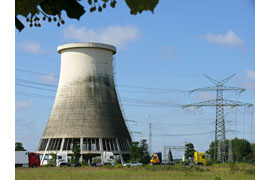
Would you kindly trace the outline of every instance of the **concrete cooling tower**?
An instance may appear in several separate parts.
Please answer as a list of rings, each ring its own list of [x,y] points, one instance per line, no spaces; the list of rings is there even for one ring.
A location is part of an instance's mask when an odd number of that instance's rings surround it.
[[[115,89],[113,71],[113,56],[116,52],[115,46],[97,43],[71,43],[58,46],[57,50],[61,57],[61,64],[60,77],[56,96],[52,110],[38,147],[37,152],[43,155],[42,162],[45,156],[52,153],[65,152],[69,155],[73,154],[72,149],[75,144],[79,144],[82,156],[81,159],[88,161],[93,157],[102,155],[104,151],[108,151],[120,156],[122,161],[130,154],[131,138],[122,114]]]

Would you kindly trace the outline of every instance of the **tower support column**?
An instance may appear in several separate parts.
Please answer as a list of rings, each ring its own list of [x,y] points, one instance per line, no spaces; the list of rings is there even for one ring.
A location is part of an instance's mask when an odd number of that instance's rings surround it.
[[[124,161],[123,156],[121,151],[119,141],[117,137],[116,140],[117,147],[119,151],[121,162],[122,166],[124,163]]]

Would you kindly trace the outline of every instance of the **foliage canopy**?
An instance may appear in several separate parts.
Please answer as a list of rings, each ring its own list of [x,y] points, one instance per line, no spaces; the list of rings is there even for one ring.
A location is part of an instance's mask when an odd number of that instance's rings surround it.
[[[134,142],[132,146],[131,147],[131,159],[132,161],[136,161],[140,162],[144,164],[148,164],[150,161],[150,153],[149,155],[147,140],[145,139],[143,139],[139,142]]]
[[[26,151],[26,150],[23,146],[21,142],[15,142],[15,151]]]
[[[232,160],[235,162],[249,162],[254,163],[255,161],[255,144],[251,143],[245,139],[241,139],[235,138],[231,140],[232,148]],[[209,150],[205,152],[209,155],[212,160],[215,160],[214,154],[215,148],[216,146],[214,141],[212,142],[211,143],[209,149]],[[229,140],[225,140],[225,153],[226,159],[228,159],[229,153]]]
[[[168,156],[168,161],[169,163],[173,163],[173,156],[171,150],[172,149],[169,149]]]
[[[15,24],[16,28],[20,31],[24,28],[24,24],[17,18],[18,15],[22,15],[26,18],[26,22],[29,23],[30,27],[40,27],[41,25],[39,22],[41,19],[49,22],[53,21],[57,22],[57,27],[65,23],[61,15],[62,11],[66,11],[67,16],[71,19],[73,18],[79,20],[82,15],[85,14],[85,7],[78,2],[82,0],[15,0]],[[130,9],[130,14],[135,15],[138,13],[149,10],[153,13],[155,8],[159,1],[160,0],[125,0],[126,4]],[[89,10],[91,13],[95,11],[102,12],[106,8],[108,3],[113,9],[116,5],[117,1],[115,0],[88,0],[88,4],[91,6]]]
[[[189,158],[193,158],[194,157],[194,153],[195,149],[194,151],[194,145],[192,143],[188,143],[184,146],[186,147],[185,153],[185,157],[188,161]]]
[[[80,157],[81,157],[80,150],[80,145],[78,144],[74,144],[72,151],[73,152],[72,159],[72,163],[79,163]]]

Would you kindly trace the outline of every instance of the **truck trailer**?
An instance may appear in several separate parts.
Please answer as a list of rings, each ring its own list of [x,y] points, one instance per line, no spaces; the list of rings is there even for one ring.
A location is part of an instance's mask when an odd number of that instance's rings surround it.
[[[31,152],[25,151],[15,151],[15,167],[30,167],[34,168],[40,166],[40,158],[38,153]]]

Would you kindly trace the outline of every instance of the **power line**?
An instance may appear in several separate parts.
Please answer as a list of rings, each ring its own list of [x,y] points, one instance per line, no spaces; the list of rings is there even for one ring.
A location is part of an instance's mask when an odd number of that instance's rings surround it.
[[[215,86],[202,88],[195,89],[190,91],[190,93],[192,93],[198,91],[215,91],[217,95],[216,96],[216,100],[210,100],[197,103],[189,104],[182,107],[184,108],[191,107],[195,107],[212,106],[216,107],[216,113],[215,134],[215,141],[217,147],[218,145],[217,153],[215,150],[215,159],[217,159],[223,161],[223,164],[226,160],[225,143],[225,125],[224,112],[224,108],[225,106],[229,107],[233,107],[242,106],[250,107],[253,105],[252,104],[229,100],[225,100],[223,96],[223,92],[226,91],[237,91],[242,92],[246,90],[243,88],[234,87],[228,86],[224,86],[224,84],[230,80],[235,74],[232,75],[220,81],[218,81],[206,75],[203,75],[210,81],[215,84]]]
[[[163,92],[165,91],[175,93],[185,93],[188,91],[176,89],[166,89],[160,88],[144,87],[138,86],[128,85],[124,85],[118,84],[117,86],[132,88],[137,89],[145,89],[150,90],[163,91]],[[27,73],[42,75],[51,75],[53,74],[42,73],[28,70],[17,68],[14,70]],[[59,76],[57,75],[52,75],[55,77],[59,78]],[[132,91],[137,93],[140,91]],[[152,92],[148,92],[146,93],[150,93]],[[110,81],[114,82],[113,80]],[[130,91],[128,92],[133,92],[131,91]]]
[[[54,90],[42,88],[32,86],[20,84],[19,83],[15,83],[16,85],[24,87],[36,89],[43,90],[47,91],[56,92],[56,90]]]
[[[138,89],[144,89],[153,90],[166,91],[175,92],[179,92],[183,93],[187,92],[187,91],[176,89],[167,89],[157,88],[143,87],[138,86],[124,85],[119,84],[118,86],[126,87]]]
[[[54,96],[50,96],[38,94],[28,93],[27,92],[15,91],[16,94],[29,97],[33,97],[45,99],[54,99],[55,97]]]
[[[153,134],[153,136],[158,136],[156,137],[161,136],[163,137],[164,136],[170,137],[175,136],[191,136],[204,135],[208,135],[212,132],[205,132],[203,133],[197,133],[183,134]]]
[[[51,75],[53,74],[51,74],[43,73],[31,71],[17,68],[14,70],[18,71],[28,73],[42,75],[46,76]],[[52,75],[55,77],[59,78],[59,76],[57,75]]]
[[[133,73],[141,75],[146,75],[144,74],[152,75],[157,76],[155,75],[168,76],[176,76],[191,77],[198,77],[202,75],[203,74],[180,74],[176,73],[172,74],[167,73],[153,72],[141,72],[131,71],[127,71],[117,70],[117,72],[122,73]]]
[[[27,80],[21,79],[17,79],[19,78],[15,79],[15,81],[22,83],[32,84],[37,85],[46,86],[55,88],[59,87],[57,85],[53,85],[45,83],[41,83]]]
[[[14,53],[19,54],[25,56],[33,57],[38,58],[40,58],[44,60],[56,63],[60,63],[60,59],[59,61],[55,59],[42,56],[32,55],[20,52],[17,51]]]

